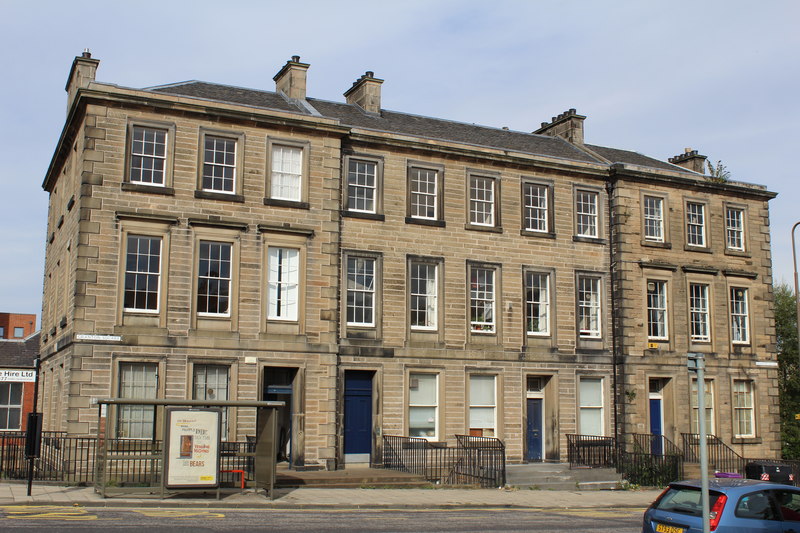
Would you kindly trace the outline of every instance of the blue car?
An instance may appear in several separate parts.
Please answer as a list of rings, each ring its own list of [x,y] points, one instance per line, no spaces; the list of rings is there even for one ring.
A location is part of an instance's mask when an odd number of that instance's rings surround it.
[[[792,486],[747,479],[723,479],[709,479],[710,530],[722,533],[800,533],[800,488]],[[645,512],[642,533],[703,533],[701,493],[701,480],[688,480],[671,483],[666,489]]]

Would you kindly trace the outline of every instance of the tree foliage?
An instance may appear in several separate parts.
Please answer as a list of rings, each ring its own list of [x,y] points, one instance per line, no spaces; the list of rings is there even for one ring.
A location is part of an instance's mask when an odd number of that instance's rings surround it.
[[[731,173],[727,169],[726,165],[724,165],[719,159],[715,165],[710,162],[711,161],[706,161],[708,167],[709,179],[711,181],[723,183],[728,181],[731,177]]]
[[[779,366],[779,384],[782,451],[784,459],[800,459],[800,420],[795,420],[795,414],[800,414],[800,364],[798,364],[798,337],[795,296],[788,284],[783,283],[774,286],[776,337]]]

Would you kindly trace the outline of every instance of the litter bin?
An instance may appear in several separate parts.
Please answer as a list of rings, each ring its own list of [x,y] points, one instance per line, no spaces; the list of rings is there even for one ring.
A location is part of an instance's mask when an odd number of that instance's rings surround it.
[[[753,461],[746,464],[745,469],[745,478],[793,485],[795,484],[792,466],[788,464],[769,461]]]
[[[742,475],[738,473],[724,472],[716,472],[715,474],[715,478],[742,478]]]

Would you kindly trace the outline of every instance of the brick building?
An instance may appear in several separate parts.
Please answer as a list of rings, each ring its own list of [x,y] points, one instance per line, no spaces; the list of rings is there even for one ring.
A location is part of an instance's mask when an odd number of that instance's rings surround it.
[[[511,462],[566,459],[567,434],[622,436],[651,432],[676,442],[697,423],[685,353],[704,352],[708,360],[706,416],[714,433],[745,456],[775,456],[779,449],[776,357],[772,305],[768,201],[776,195],[759,186],[736,182],[717,183],[702,174],[703,156],[691,151],[664,162],[633,152],[584,143],[583,117],[570,109],[530,134],[383,110],[380,80],[369,71],[344,92],[345,103],[306,97],[306,65],[295,55],[275,76],[275,92],[191,81],[139,90],[94,81],[98,61],[87,53],[75,59],[67,81],[68,117],[43,185],[50,197],[42,327],[44,429],[90,434],[98,424],[92,398],[123,397],[285,400],[281,421],[282,449],[298,465],[336,466],[379,458],[382,435],[409,435],[450,442],[457,433],[501,437]],[[120,438],[149,438],[160,429],[151,410],[128,408],[112,421]],[[235,441],[253,433],[253,419],[232,409],[225,416],[224,436]]]
[[[39,355],[40,335],[35,331],[36,315],[9,313],[0,313],[0,328],[2,332],[0,339],[0,433],[22,431],[26,430],[27,414],[33,410],[33,402],[35,382],[35,361]]]
[[[23,339],[33,334],[36,330],[36,315],[32,314],[4,313],[0,313],[0,339]]]

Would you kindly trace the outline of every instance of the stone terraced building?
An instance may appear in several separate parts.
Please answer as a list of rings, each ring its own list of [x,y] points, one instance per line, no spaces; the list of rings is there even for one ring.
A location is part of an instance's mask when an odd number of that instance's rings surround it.
[[[774,457],[780,452],[768,202],[776,195],[761,186],[713,180],[703,174],[704,157],[692,150],[665,162],[633,152],[584,143],[583,117],[570,109],[528,134],[381,109],[382,81],[369,71],[344,92],[346,103],[306,97],[307,64],[295,56],[275,75],[275,92],[192,81],[138,90],[95,81],[99,61],[86,52],[74,60],[67,84],[68,115],[43,185],[50,197],[42,323],[41,404],[45,413],[44,429],[85,436],[97,432],[96,398],[116,397],[287,401],[280,415],[281,450],[296,465],[335,469],[346,463],[380,462],[383,435],[404,435],[452,443],[456,434],[500,437],[506,445],[509,462],[566,460],[568,435],[663,435],[678,444],[682,434],[696,432],[698,412],[689,394],[697,388],[686,368],[687,352],[703,352],[707,358],[706,414],[709,430],[746,457]],[[110,422],[120,438],[161,438],[153,409],[132,405]],[[241,441],[254,432],[254,415],[230,408],[224,418],[224,438]]]

